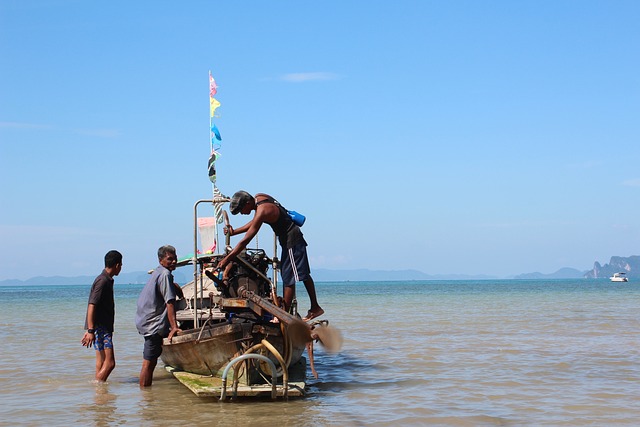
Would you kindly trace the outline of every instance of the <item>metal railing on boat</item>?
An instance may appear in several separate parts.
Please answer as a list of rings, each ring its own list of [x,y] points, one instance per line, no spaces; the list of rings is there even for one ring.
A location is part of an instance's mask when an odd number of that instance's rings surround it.
[[[247,359],[257,359],[266,362],[271,370],[272,378],[272,386],[271,397],[275,400],[277,396],[277,389],[276,368],[274,362],[266,356],[253,353],[244,354],[235,358],[228,363],[223,372],[222,377],[222,387],[220,400],[222,401],[226,400],[226,390],[227,376],[229,371],[234,365]],[[234,369],[234,393],[233,398],[237,397],[236,393],[237,387],[237,382],[238,380]]]
[[[193,276],[194,282],[194,308],[198,308],[197,302],[198,298],[202,301],[204,297],[203,292],[203,278],[199,271],[198,266],[199,262],[198,257],[198,205],[202,203],[209,203],[213,204],[230,202],[230,198],[221,197],[217,197],[213,199],[201,199],[196,201],[193,208],[194,221],[193,240],[193,254],[192,261],[194,268]],[[273,270],[273,279],[271,280],[262,273],[255,269],[252,265],[243,262],[243,264],[264,279],[270,284],[273,300],[277,301],[278,268],[277,247],[277,237],[274,232],[274,254],[271,261]],[[198,328],[200,324],[196,309],[193,314],[194,327]],[[230,224],[226,210],[222,210],[225,224],[228,228]],[[225,250],[230,246],[230,234],[225,234]],[[215,241],[218,241],[217,225],[215,231]],[[217,245],[216,251],[220,249],[220,245]],[[242,262],[243,260],[239,258],[237,260]],[[199,298],[198,291],[200,292]]]
[[[243,361],[250,358],[259,359],[264,361],[266,356],[253,353],[256,349],[263,348],[270,352],[278,361],[281,365],[283,382],[283,396],[284,400],[288,400],[289,382],[288,364],[277,349],[267,340],[263,339],[261,342],[246,350],[244,354],[235,358],[227,364],[222,376],[222,391],[220,400],[226,399],[226,378],[229,369],[239,362]],[[272,398],[275,399],[277,395],[277,370],[274,363],[270,359],[266,358],[272,371]],[[238,381],[237,370],[234,369],[233,388],[233,398],[237,396]]]

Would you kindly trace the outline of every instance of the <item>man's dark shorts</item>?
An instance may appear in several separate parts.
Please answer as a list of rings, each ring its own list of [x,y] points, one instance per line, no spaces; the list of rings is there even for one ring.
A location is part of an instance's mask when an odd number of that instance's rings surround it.
[[[296,282],[308,280],[311,277],[309,264],[307,256],[306,243],[302,242],[295,246],[282,251],[281,262],[281,274],[284,287],[294,286]]]
[[[158,359],[162,352],[162,347],[163,337],[158,334],[154,334],[149,336],[144,336],[145,341],[144,345],[143,354],[144,361],[145,360],[153,361]]]

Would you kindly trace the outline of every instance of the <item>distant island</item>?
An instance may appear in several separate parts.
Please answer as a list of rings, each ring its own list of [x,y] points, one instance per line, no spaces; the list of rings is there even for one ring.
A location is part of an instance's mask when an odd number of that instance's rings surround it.
[[[585,277],[586,272],[571,268],[562,268],[554,273],[548,274],[539,273],[539,272],[521,274],[514,277],[516,279],[570,279],[581,278]]]
[[[430,275],[417,270],[377,270],[361,269],[343,270],[313,269],[314,280],[320,282],[359,281],[414,281],[447,280],[536,279],[576,279],[580,278],[591,279],[607,278],[618,272],[625,272],[628,278],[640,278],[640,256],[632,256],[628,257],[612,256],[609,263],[602,265],[596,261],[592,270],[583,271],[572,268],[562,268],[553,273],[545,274],[537,272],[521,274],[511,277],[503,277],[484,275],[473,275],[451,274]],[[24,280],[11,279],[0,281],[0,286],[43,285],[90,285],[96,276],[82,276],[70,277],[54,276],[46,277],[40,276]],[[116,278],[116,283],[125,284],[145,284],[149,276],[147,272],[139,271],[138,272],[122,273]],[[192,279],[181,271],[175,271],[174,276],[177,283],[183,284]]]
[[[610,277],[615,273],[624,272],[628,278],[640,278],[640,256],[621,257],[617,256],[612,256],[608,264],[601,265],[597,262],[594,263],[594,268],[586,272],[584,276],[586,278],[603,278]]]
[[[628,257],[612,256],[608,264],[601,265],[599,262],[595,261],[593,269],[586,271],[582,271],[571,268],[563,268],[551,274],[533,273],[522,274],[514,277],[516,279],[564,279],[581,278],[590,279],[609,278],[615,273],[624,272],[628,278],[640,278],[640,256],[632,256]]]

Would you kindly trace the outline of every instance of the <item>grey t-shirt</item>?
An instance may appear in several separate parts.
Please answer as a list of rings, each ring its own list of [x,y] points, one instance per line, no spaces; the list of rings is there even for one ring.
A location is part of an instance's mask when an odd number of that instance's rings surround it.
[[[167,302],[176,299],[172,274],[169,270],[160,265],[155,269],[147,283],[141,292],[137,302],[136,322],[136,326],[139,333],[144,336],[152,335],[156,333],[164,337],[168,336],[170,329],[170,324],[167,315],[167,310],[166,306]]]

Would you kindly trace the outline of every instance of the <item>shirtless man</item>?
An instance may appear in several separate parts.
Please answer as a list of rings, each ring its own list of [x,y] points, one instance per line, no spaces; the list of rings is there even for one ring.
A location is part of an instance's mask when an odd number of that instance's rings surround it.
[[[299,227],[295,225],[286,210],[272,197],[267,194],[259,193],[254,197],[245,191],[239,191],[234,194],[230,203],[230,210],[233,215],[240,213],[246,216],[255,210],[254,218],[243,226],[237,229],[230,227],[225,229],[225,234],[234,235],[245,233],[245,235],[229,254],[220,261],[218,268],[223,269],[238,255],[245,249],[247,245],[257,234],[263,223],[269,224],[277,236],[282,247],[281,264],[281,273],[284,287],[283,296],[285,310],[289,311],[295,292],[295,286],[298,281],[303,282],[310,298],[311,307],[303,321],[308,321],[322,315],[325,311],[318,305],[314,282],[310,274],[310,270],[306,248],[307,244]]]

